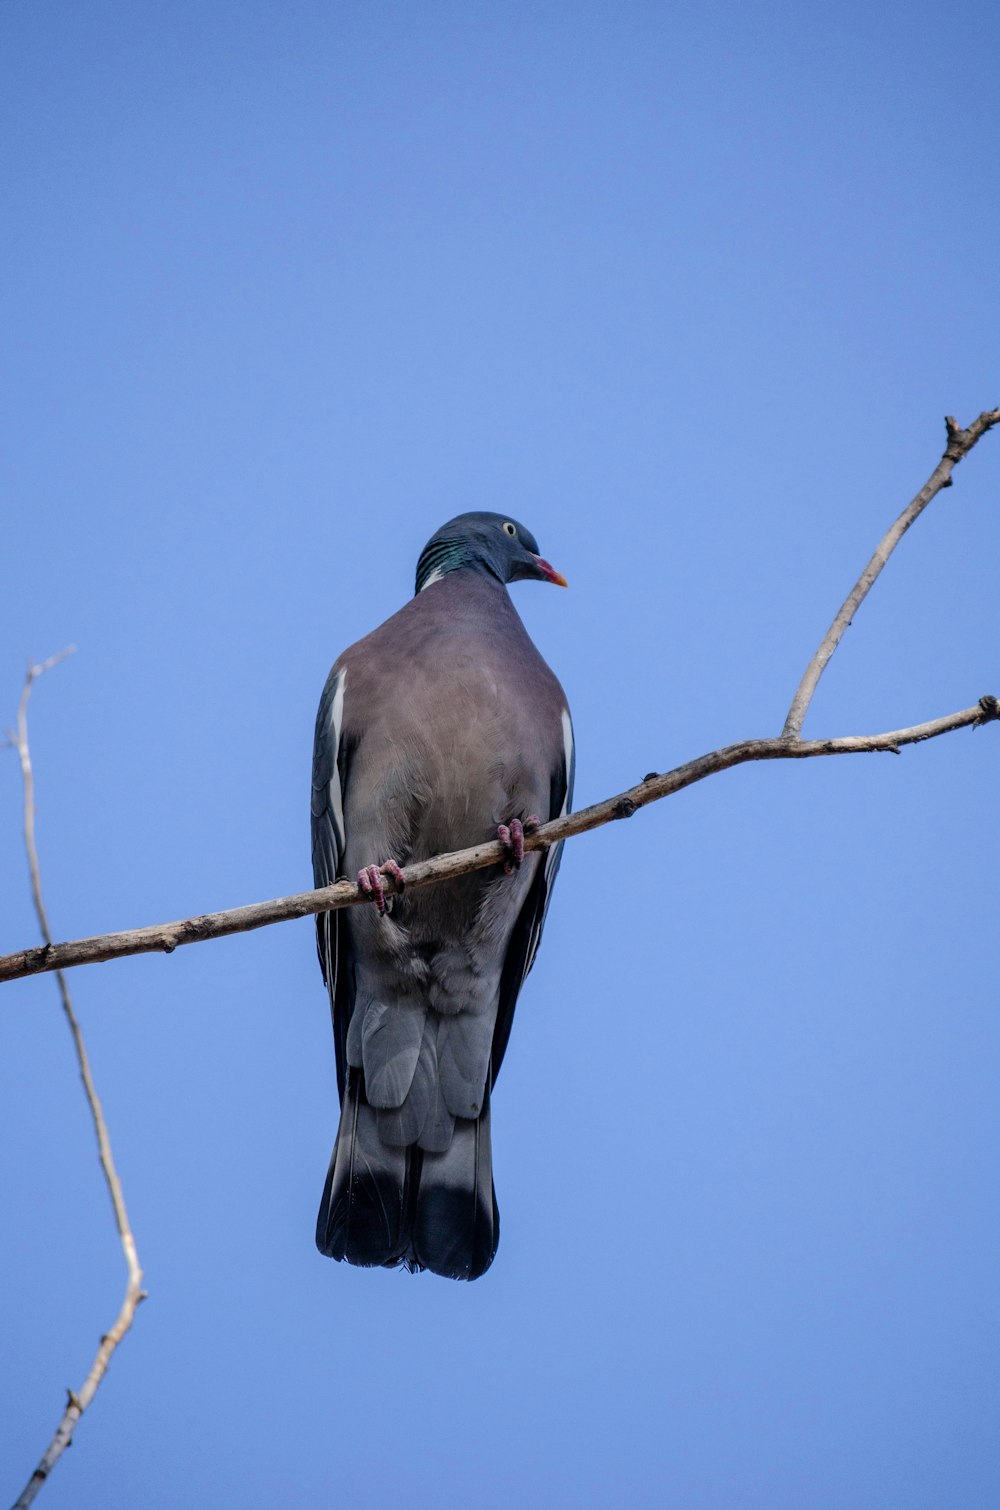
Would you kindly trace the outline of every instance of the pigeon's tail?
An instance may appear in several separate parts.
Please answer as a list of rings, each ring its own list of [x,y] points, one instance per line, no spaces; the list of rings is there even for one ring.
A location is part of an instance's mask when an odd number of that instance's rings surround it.
[[[320,1207],[316,1238],[321,1253],[359,1266],[395,1266],[401,1263],[412,1269],[426,1268],[445,1277],[470,1280],[480,1277],[491,1265],[499,1240],[499,1215],[493,1187],[488,1089],[478,1120],[458,1119],[448,1150],[436,1153],[386,1144],[379,1136],[377,1111],[367,1103],[360,1071],[348,1071],[341,1120]]]
[[[423,1153],[410,1256],[415,1263],[445,1277],[470,1280],[480,1277],[491,1265],[499,1244],[499,1214],[492,1177],[489,1089],[487,1085],[482,1111],[476,1120],[457,1118],[449,1149],[439,1153]]]
[[[401,1262],[409,1246],[413,1207],[415,1150],[385,1145],[378,1136],[377,1113],[366,1101],[361,1072],[351,1068],[347,1076],[340,1123],[318,1215],[316,1241],[321,1253],[360,1266],[391,1265]]]

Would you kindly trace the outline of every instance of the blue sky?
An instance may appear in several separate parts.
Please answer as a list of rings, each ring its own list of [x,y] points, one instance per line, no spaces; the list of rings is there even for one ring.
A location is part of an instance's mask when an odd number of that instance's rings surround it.
[[[804,665],[873,545],[940,455],[946,411],[965,421],[1000,401],[995,143],[1000,85],[983,13],[967,5],[583,4],[98,3],[12,0],[0,7],[4,416],[0,692],[12,722],[26,659],[78,646],[36,689],[31,715],[45,888],[58,938],[124,928],[300,890],[310,884],[307,791],[314,705],[335,654],[406,600],[418,551],[440,522],[469,507],[523,519],[572,591],[515,588],[516,606],[567,689],[576,719],[580,805],[730,740],[777,731]],[[315,1253],[312,1228],[338,1114],[327,1006],[307,922],[72,975],[151,1293],[44,1501],[62,1507],[568,1505],[760,1510],[978,1510],[1000,1499],[1000,1028],[996,992],[995,729],[888,756],[735,770],[568,846],[541,956],[523,996],[493,1110],[502,1245],[491,1273],[475,1285],[338,1267]],[[4,1487],[14,1498],[119,1305],[122,1267],[53,981],[40,978],[3,987],[0,1017]],[[936,717],[996,690],[999,437],[984,440],[898,551],[820,685],[806,732],[858,734]],[[36,940],[20,845],[20,778],[12,755],[0,764],[0,948]]]

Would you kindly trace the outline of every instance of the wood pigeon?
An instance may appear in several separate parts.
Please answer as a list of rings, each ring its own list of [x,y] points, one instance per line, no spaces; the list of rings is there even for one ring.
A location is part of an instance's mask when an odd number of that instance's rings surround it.
[[[316,887],[351,874],[373,904],[318,915],[318,950],[332,1008],[342,1115],[317,1221],[317,1245],[322,1253],[360,1265],[407,1266],[458,1279],[476,1279],[490,1267],[499,1241],[499,1216],[492,1180],[490,1097],[509,1036],[516,1000],[538,947],[562,846],[524,856],[523,831],[569,811],[574,769],[572,725],[563,689],[530,640],[505,586],[523,578],[565,585],[522,524],[498,514],[472,511],[453,519],[432,537],[418,560],[415,597],[380,627],[344,652],[332,667],[317,713],[312,788],[312,847]],[[409,863],[477,844],[498,836],[508,849],[508,862],[411,893],[385,898],[383,878]]]

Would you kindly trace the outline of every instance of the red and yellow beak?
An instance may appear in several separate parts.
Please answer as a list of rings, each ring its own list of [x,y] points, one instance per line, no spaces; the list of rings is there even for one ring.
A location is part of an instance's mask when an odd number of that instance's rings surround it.
[[[566,588],[569,584],[563,575],[558,572],[545,560],[539,556],[533,556],[536,564],[545,579],[556,585]]]

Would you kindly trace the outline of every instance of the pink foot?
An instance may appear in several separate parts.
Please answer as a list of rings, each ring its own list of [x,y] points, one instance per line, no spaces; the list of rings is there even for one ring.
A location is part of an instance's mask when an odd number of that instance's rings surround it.
[[[394,860],[389,860],[380,866],[370,865],[358,872],[358,884],[360,892],[374,903],[380,916],[384,916],[387,911],[391,911],[392,897],[386,898],[382,876],[391,876],[395,882],[397,887],[396,896],[403,892],[405,881],[402,870]]]
[[[522,821],[516,818],[511,820],[510,825],[500,824],[497,830],[497,837],[508,853],[504,866],[504,873],[509,875],[519,868],[524,858],[524,835],[540,827],[541,819],[533,815]]]

